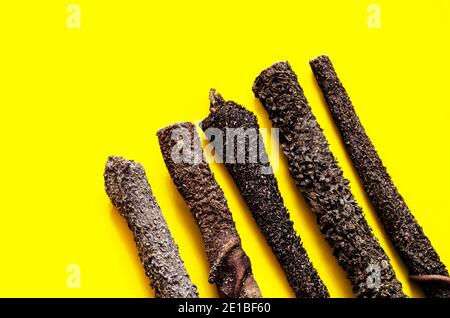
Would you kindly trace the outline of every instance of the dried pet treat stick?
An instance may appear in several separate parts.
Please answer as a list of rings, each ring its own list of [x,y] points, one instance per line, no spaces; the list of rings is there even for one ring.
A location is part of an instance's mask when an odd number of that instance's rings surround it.
[[[179,254],[178,248],[174,241],[158,204],[153,195],[143,167],[139,164],[121,157],[111,156],[107,162],[104,174],[106,192],[113,204],[126,220],[130,229],[133,233],[138,252],[146,274],[150,279],[150,284],[155,290],[156,297],[167,298],[198,298],[197,288],[190,280]]]
[[[373,145],[366,133],[345,90],[338,77],[329,58],[325,56],[320,56],[310,62],[311,67],[334,119],[339,129],[347,150],[361,179],[366,192],[376,211],[382,224],[396,249],[409,269],[412,279],[421,282],[428,282],[422,286],[427,297],[450,297],[450,289],[448,272],[432,245],[396,188]],[[421,275],[428,279],[420,279]]]
[[[189,207],[199,227],[202,234],[210,267],[209,283],[215,283],[218,288],[221,297],[240,298],[258,298],[262,296],[252,273],[250,261],[242,248],[240,239],[223,193],[203,156],[200,140],[192,123],[186,122],[174,124],[159,130],[157,134],[162,154],[168,170],[177,188]]]
[[[387,256],[372,233],[371,229],[364,217],[362,210],[356,202],[345,178],[335,158],[329,149],[328,143],[317,121],[313,114],[294,73],[287,62],[281,62],[275,64],[262,72],[254,82],[253,91],[260,100],[268,113],[274,125],[280,129],[280,143],[287,158],[290,172],[297,186],[314,214],[321,231],[332,248],[339,264],[346,272],[355,292],[358,297],[404,297],[400,283],[396,278]]]
[[[297,297],[314,297],[319,298],[330,297],[327,290],[310,261],[300,239],[296,234],[283,200],[279,191],[277,182],[273,174],[259,129],[258,123],[254,114],[243,107],[231,101],[225,101],[221,95],[212,90],[210,91],[211,113],[200,125],[207,135],[210,128],[215,128],[221,130],[223,143],[217,150],[222,149],[222,156],[227,150],[234,152],[234,161],[225,161],[225,166],[234,180],[259,227],[278,260],[287,278]],[[235,143],[235,137],[242,139],[246,144],[241,150]],[[245,155],[242,162],[237,161],[239,151]],[[260,158],[249,155],[253,150]],[[229,135],[230,129],[237,134]]]

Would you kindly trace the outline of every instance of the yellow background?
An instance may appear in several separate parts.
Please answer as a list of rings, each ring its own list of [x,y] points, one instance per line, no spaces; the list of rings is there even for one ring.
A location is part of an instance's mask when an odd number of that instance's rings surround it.
[[[118,296],[149,297],[153,295],[139,262],[133,239],[124,221],[112,207],[103,189],[103,170],[108,154],[121,155],[142,163],[190,274],[202,297],[217,297],[216,289],[207,283],[208,267],[199,231],[165,168],[155,134],[157,129],[177,121],[201,121],[208,113],[208,92],[211,87],[256,113],[261,127],[271,127],[267,115],[251,91],[252,83],[261,70],[280,60],[288,60],[297,74],[313,109],[371,226],[390,258],[406,293],[411,296],[423,296],[417,287],[408,282],[406,270],[382,230],[365,196],[315,82],[307,61],[324,52],[330,56],[355,105],[357,112],[396,184],[444,262],[450,267],[450,251],[448,247],[450,171],[448,82],[450,71],[448,39],[450,10],[449,1],[277,1],[272,3],[261,1],[181,2],[73,0],[69,1],[3,1],[0,5],[0,124],[1,146],[0,296],[50,297]],[[227,198],[245,249],[252,261],[254,274],[265,297],[292,297],[293,293],[233,183],[221,165],[211,166]],[[309,255],[333,297],[352,297],[351,287],[318,230],[313,217],[293,184],[284,157],[276,174],[282,194]],[[66,8],[72,2],[81,7],[81,29],[68,29]],[[66,285],[68,264],[79,264],[81,271],[81,288],[71,289]],[[372,2],[381,7],[381,29],[367,28],[368,6]]]

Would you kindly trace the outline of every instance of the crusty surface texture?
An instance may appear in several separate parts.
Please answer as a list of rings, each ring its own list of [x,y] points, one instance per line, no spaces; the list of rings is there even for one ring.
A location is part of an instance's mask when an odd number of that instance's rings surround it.
[[[365,219],[361,208],[356,202],[339,166],[330,149],[327,141],[310,107],[298,82],[297,77],[287,62],[279,62],[265,70],[254,81],[253,91],[268,113],[274,126],[280,129],[280,143],[288,161],[290,173],[309,206],[316,217],[317,222],[326,240],[333,249],[333,253],[341,267],[345,270],[349,279],[352,284],[354,293],[359,297],[405,297],[401,284],[397,279],[387,256],[375,237]]]
[[[190,280],[179,254],[178,248],[174,241],[158,204],[153,195],[143,167],[139,163],[116,156],[110,156],[107,161],[104,174],[105,186],[106,191],[112,203],[126,220],[130,229],[133,233],[140,259],[146,274],[150,279],[150,285],[154,288],[156,297],[167,298],[198,298],[197,288]]]
[[[430,242],[398,191],[381,160],[374,146],[365,131],[345,89],[340,81],[328,56],[322,55],[310,62],[311,67],[337,126],[340,132],[345,146],[360,177],[365,190],[378,216],[394,246],[407,266],[412,276],[423,275],[439,275],[448,276],[448,271]],[[437,279],[423,281],[421,284],[427,297],[450,297],[450,284]]]
[[[160,129],[157,134],[162,154],[167,168],[175,185],[187,204],[197,223],[203,236],[206,252],[210,265],[210,271],[209,282],[217,285],[220,297],[239,298],[260,298],[261,294],[252,272],[249,258],[242,249],[240,238],[236,230],[232,216],[222,190],[216,181],[203,155],[199,138],[193,124],[188,122],[182,122]],[[173,158],[174,148],[184,152],[185,161],[176,160]]]
[[[226,132],[227,128],[243,128],[245,132],[252,128],[255,132],[256,139],[246,138],[245,143],[253,142],[254,148],[259,147],[260,160],[254,161],[249,161],[249,144],[245,148],[245,162],[225,162],[225,166],[237,185],[242,196],[266,240],[272,249],[297,297],[321,298],[329,297],[328,291],[318,275],[301,243],[300,237],[296,235],[293,225],[278,188],[277,182],[273,173],[268,173],[264,171],[272,171],[262,138],[259,132],[259,126],[255,115],[241,106],[231,101],[225,101],[219,94],[212,90],[210,94],[211,105],[210,109],[211,113],[201,124],[202,129],[208,132],[208,128],[218,128],[223,133],[223,150],[230,148],[235,154],[233,158],[237,158],[238,147],[236,145],[235,138],[228,140]]]

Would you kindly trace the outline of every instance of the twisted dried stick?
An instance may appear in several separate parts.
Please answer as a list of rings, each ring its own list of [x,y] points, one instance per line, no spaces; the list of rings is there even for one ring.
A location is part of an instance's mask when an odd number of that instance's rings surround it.
[[[236,230],[233,219],[222,190],[217,183],[202,152],[199,138],[192,123],[186,122],[172,125],[159,130],[158,135],[161,151],[168,170],[174,183],[185,200],[191,211],[201,231],[205,245],[206,252],[210,265],[210,271],[209,282],[217,285],[220,297],[241,298],[258,298],[262,296],[252,273],[250,261],[242,248],[240,238]]]

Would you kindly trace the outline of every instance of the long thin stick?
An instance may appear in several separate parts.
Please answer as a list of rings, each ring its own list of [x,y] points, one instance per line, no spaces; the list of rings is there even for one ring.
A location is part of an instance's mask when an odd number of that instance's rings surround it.
[[[201,124],[202,129],[208,134],[209,128],[216,128],[221,131],[223,138],[223,153],[227,153],[228,149],[234,152],[234,158],[238,158],[240,150],[244,155],[244,161],[240,162],[236,160],[232,162],[225,161],[225,166],[237,185],[241,194],[265,238],[272,249],[297,297],[313,297],[320,298],[329,297],[327,289],[321,280],[302,245],[300,238],[296,233],[278,188],[278,185],[272,170],[259,129],[258,123],[254,114],[243,107],[231,101],[225,101],[221,95],[212,90],[210,95],[211,113]],[[235,136],[239,138],[245,138],[245,149],[239,149],[234,137],[228,133],[231,129],[240,132],[243,136]],[[257,151],[257,160],[252,160],[250,155],[251,151]]]
[[[196,286],[190,280],[179,254],[178,248],[174,241],[158,204],[153,195],[143,167],[139,164],[121,157],[111,156],[107,162],[104,174],[106,192],[113,204],[127,221],[129,227],[133,234],[140,258],[146,274],[150,279],[150,284],[155,290],[156,297],[167,298],[198,298]]]
[[[400,283],[397,279],[388,258],[375,237],[365,219],[362,210],[355,200],[341,169],[329,148],[327,140],[313,114],[294,73],[287,62],[280,62],[275,64],[262,72],[254,82],[253,91],[260,100],[268,113],[275,127],[280,128],[280,142],[287,159],[291,175],[312,211],[315,215],[321,231],[332,248],[339,264],[346,272],[355,292],[358,297],[404,297]]]
[[[258,298],[262,296],[252,273],[250,261],[242,248],[240,238],[236,230],[235,225],[222,190],[217,183],[203,155],[199,138],[192,123],[187,122],[171,125],[158,131],[158,135],[161,151],[168,170],[174,183],[185,200],[191,211],[199,227],[203,237],[206,251],[210,265],[209,283],[215,283],[218,288],[221,297],[241,298]]]
[[[360,177],[366,192],[394,246],[409,269],[412,278],[420,282],[428,282],[422,285],[424,291],[428,297],[450,297],[450,285],[443,282],[449,281],[448,272],[435,250],[395,186],[372,143],[365,131],[345,89],[339,79],[329,58],[323,55],[309,62],[328,105],[334,120],[340,132],[347,150]],[[434,283],[430,282],[434,279]]]

